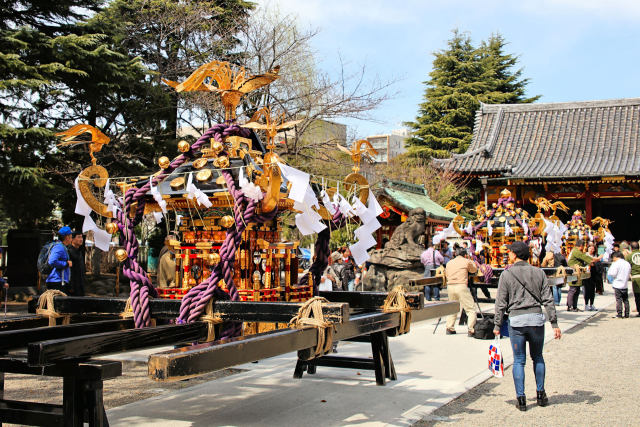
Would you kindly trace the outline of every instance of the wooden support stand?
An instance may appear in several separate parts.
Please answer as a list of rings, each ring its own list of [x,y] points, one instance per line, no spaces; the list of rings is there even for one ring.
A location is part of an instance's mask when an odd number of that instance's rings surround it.
[[[4,378],[4,372],[21,374],[55,376],[63,378],[63,401],[61,405],[21,401],[6,400],[3,395],[4,381],[0,380],[0,418],[1,422],[42,426],[82,426],[85,422],[92,426],[100,427],[109,425],[107,419],[103,401],[103,381],[122,375],[122,363],[117,361],[99,360],[35,368],[29,366],[24,358],[5,356],[0,357],[0,378]]]
[[[363,358],[343,356],[323,356],[308,360],[298,359],[294,372],[293,377],[300,379],[305,371],[309,374],[315,374],[318,366],[354,369],[371,370],[375,371],[376,381],[377,385],[385,385],[387,379],[396,381],[397,377],[395,370],[389,347],[387,330],[384,330],[365,336],[371,342],[372,358]]]

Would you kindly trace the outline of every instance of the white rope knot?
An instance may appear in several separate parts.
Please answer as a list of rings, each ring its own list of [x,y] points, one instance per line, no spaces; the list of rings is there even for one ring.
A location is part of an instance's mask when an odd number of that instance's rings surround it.
[[[125,307],[123,311],[119,316],[123,319],[133,318],[134,314],[131,303],[131,298],[129,297],[126,302],[126,303]]]
[[[329,301],[322,297],[313,297],[305,302],[300,308],[296,316],[293,317],[289,323],[290,326],[300,329],[312,327],[317,329],[318,333],[318,338],[314,357],[318,357],[331,351],[332,349],[334,328],[332,323],[324,319],[322,308],[322,303],[328,303]]]
[[[406,301],[405,292],[404,288],[400,285],[398,285],[389,292],[383,306],[383,310],[385,313],[396,312],[400,312],[400,318],[399,335],[404,334],[409,332],[411,320],[411,311],[409,306]]]
[[[206,340],[201,342],[210,342],[215,340],[215,325],[219,324],[223,322],[222,318],[214,314],[213,307],[213,299],[210,299],[205,308],[204,314],[200,317],[200,321],[206,322],[208,326],[208,334]]]
[[[50,289],[41,294],[38,301],[38,307],[36,310],[36,314],[47,316],[49,319],[49,326],[56,326],[58,317],[59,318],[63,317],[62,324],[67,326],[70,322],[70,315],[59,313],[55,311],[54,304],[54,296],[61,296],[66,297],[67,295],[60,290]]]

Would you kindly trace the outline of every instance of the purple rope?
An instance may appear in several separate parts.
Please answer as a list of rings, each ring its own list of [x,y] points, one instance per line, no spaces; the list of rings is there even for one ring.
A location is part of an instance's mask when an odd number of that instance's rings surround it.
[[[123,268],[123,273],[130,281],[131,290],[130,295],[135,324],[137,328],[150,326],[149,297],[158,297],[157,292],[148,277],[146,272],[137,262],[139,244],[134,232],[134,228],[141,220],[144,213],[145,199],[146,195],[150,189],[150,183],[146,182],[142,187],[129,189],[125,194],[124,201],[121,205],[121,210],[117,213],[116,221],[122,237],[127,255]],[[212,137],[221,142],[224,136],[237,135],[246,137],[250,135],[250,130],[242,128],[235,124],[218,124],[208,130],[193,144],[188,151],[175,158],[166,169],[152,179],[155,186],[191,158]],[[133,218],[129,218],[129,209],[136,202],[137,206]]]

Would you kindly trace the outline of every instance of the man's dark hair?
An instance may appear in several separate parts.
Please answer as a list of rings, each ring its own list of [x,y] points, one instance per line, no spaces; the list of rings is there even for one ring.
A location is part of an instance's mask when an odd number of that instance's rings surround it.
[[[639,243],[636,241],[632,241],[630,244],[631,248],[635,250],[639,249],[640,247]]]
[[[467,255],[467,250],[465,248],[459,247],[458,247],[455,252],[456,256],[463,256],[463,257]]]
[[[84,234],[80,231],[76,231],[78,230],[74,231],[73,231],[71,235],[72,235],[72,238],[74,238],[79,235],[83,235]]]
[[[449,242],[445,240],[440,243],[443,245],[447,245],[448,247],[449,243]]]
[[[622,259],[624,258],[621,252],[620,251],[616,251],[612,253],[612,258],[617,258]]]
[[[578,241],[577,239],[575,246],[580,248],[584,246],[584,240],[580,239]]]

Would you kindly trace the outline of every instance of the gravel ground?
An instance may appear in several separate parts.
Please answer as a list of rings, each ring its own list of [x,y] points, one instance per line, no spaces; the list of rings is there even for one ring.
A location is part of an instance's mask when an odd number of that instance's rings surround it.
[[[243,371],[238,369],[225,369],[193,379],[173,382],[155,382],[147,377],[147,364],[139,362],[123,362],[123,375],[119,377],[104,382],[104,402],[106,410],[112,408],[188,387],[237,373]],[[62,379],[54,377],[22,375],[14,374],[5,374],[5,391],[4,398],[9,400],[32,401],[43,403],[62,404]],[[3,426],[11,426],[11,424],[2,423]]]
[[[468,426],[491,425],[544,426],[557,425],[610,426],[632,426],[640,423],[632,413],[637,409],[637,400],[640,393],[640,383],[637,378],[640,365],[640,340],[637,335],[640,328],[640,319],[634,311],[630,319],[615,319],[615,306],[610,307],[564,334],[561,340],[555,340],[545,344],[544,353],[546,365],[546,389],[550,402],[548,407],[543,408],[536,405],[536,391],[531,359],[527,359],[525,386],[528,408],[527,412],[520,412],[515,407],[515,394],[511,367],[506,369],[504,379],[492,378],[435,411],[414,426],[429,426],[462,425]],[[506,338],[502,345],[510,345]]]

